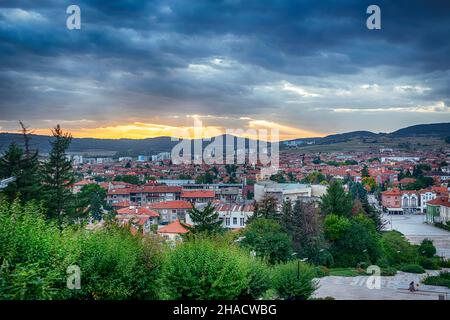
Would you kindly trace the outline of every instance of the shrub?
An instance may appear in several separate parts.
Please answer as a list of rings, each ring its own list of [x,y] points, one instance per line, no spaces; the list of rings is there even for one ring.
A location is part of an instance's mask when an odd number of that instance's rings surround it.
[[[132,236],[129,231],[115,226],[96,231],[78,230],[67,228],[61,232],[53,223],[45,221],[41,209],[32,203],[22,206],[18,202],[9,206],[3,202],[0,206],[0,299],[113,299],[152,298],[156,297],[156,280],[159,268],[158,252],[161,246],[139,236]],[[72,265],[80,266],[81,273],[81,290],[70,290],[66,288],[67,268]]]
[[[247,291],[251,283],[250,256],[245,252],[240,250],[236,246],[232,246],[205,238],[197,237],[199,238],[193,238],[179,245],[172,251],[168,253],[163,265],[162,283],[165,291],[165,298],[172,299],[193,299],[197,300],[234,299]],[[252,295],[257,291],[255,286],[250,290]],[[258,269],[258,271],[253,271],[253,274],[257,274],[262,270]],[[260,282],[259,276],[256,282]]]
[[[400,232],[396,231],[387,231],[382,236],[381,242],[384,253],[383,262],[390,266],[398,266],[403,264],[407,264],[414,263],[417,259],[417,251],[415,247],[409,243],[407,239]]]
[[[442,272],[437,276],[428,276],[423,282],[423,283],[428,285],[443,286],[450,288],[450,273],[448,272]]]
[[[397,269],[393,267],[384,267],[386,268],[381,268],[381,276],[395,276],[397,273]]]
[[[419,255],[425,256],[425,257],[429,258],[433,257],[436,253],[436,249],[431,240],[427,239],[423,239],[423,240],[418,248]]]
[[[266,259],[271,264],[287,261],[291,258],[292,248],[292,238],[285,232],[280,224],[274,220],[262,218],[258,218],[251,222],[245,229],[243,233],[244,238],[241,242],[241,245],[250,249],[255,250],[257,256]]]
[[[407,264],[400,266],[400,268],[399,269],[404,272],[413,273],[425,273],[425,272],[424,268],[419,265],[415,264]]]
[[[271,283],[270,282],[270,271],[267,265],[263,261],[259,260],[252,260],[250,263],[249,282],[248,287],[240,294],[239,299],[257,299],[263,296],[270,287]]]
[[[317,281],[313,280],[316,274],[314,268],[307,264],[296,261],[289,261],[289,262],[281,264],[275,266],[273,272],[273,287],[276,291],[279,297],[283,299],[294,300],[308,300],[317,288]]]
[[[450,268],[450,259],[445,259],[441,258],[439,261],[439,266],[442,268]]]
[[[106,228],[92,232],[83,232],[78,235],[76,242],[77,255],[74,264],[78,265],[82,273],[82,283],[81,290],[70,290],[70,298],[87,299],[132,299],[157,298],[156,280],[159,275],[162,256],[157,238],[144,238],[138,235],[132,235],[128,229],[111,225]]]
[[[23,206],[17,201],[10,205],[5,202],[0,203],[0,299],[31,299],[35,300],[46,299],[54,299],[60,297],[65,285],[65,255],[61,240],[62,236],[56,226],[45,222],[42,208],[32,203]]]
[[[329,276],[330,274],[330,269],[328,267],[324,266],[317,266],[316,268],[315,266],[316,276],[316,277],[320,278],[322,277]]]
[[[440,259],[438,258],[423,258],[419,260],[420,267],[421,265],[424,269],[431,270],[437,270],[441,269],[440,264]]]
[[[376,262],[380,257],[382,252],[379,234],[377,232],[373,221],[362,215],[349,219],[330,215],[326,217],[324,226],[325,236],[331,243],[329,250],[333,257],[333,267],[354,267],[362,262]]]

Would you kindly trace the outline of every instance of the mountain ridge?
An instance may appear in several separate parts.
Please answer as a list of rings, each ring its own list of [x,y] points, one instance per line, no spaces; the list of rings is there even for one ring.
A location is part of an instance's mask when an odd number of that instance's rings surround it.
[[[99,152],[104,151],[115,152],[119,155],[126,156],[126,155],[135,156],[139,154],[149,155],[161,152],[169,152],[179,141],[172,141],[172,137],[162,136],[161,137],[138,139],[121,138],[117,139],[79,138],[73,138],[72,143],[68,151],[83,153],[96,151]],[[450,136],[450,123],[434,123],[432,124],[421,124],[405,127],[389,133],[377,133],[361,130],[329,135],[325,137],[309,138],[303,138],[280,141],[283,143],[295,141],[313,141],[317,144],[329,144],[343,142],[358,138],[364,139],[385,136],[390,137],[427,136],[443,137]],[[44,153],[49,152],[51,136],[39,135],[31,134],[31,141],[32,147]],[[5,150],[11,142],[15,142],[19,144],[23,143],[23,136],[19,133],[0,133],[0,151]],[[246,138],[246,147],[252,139]]]

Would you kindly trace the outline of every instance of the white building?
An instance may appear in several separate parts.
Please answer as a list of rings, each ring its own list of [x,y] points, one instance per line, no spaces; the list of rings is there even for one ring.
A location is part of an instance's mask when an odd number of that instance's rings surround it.
[[[317,200],[326,193],[327,186],[321,185],[316,185],[293,183],[279,183],[272,181],[260,181],[254,185],[254,196],[256,201],[260,201],[266,196],[271,196],[278,200],[279,205],[284,201],[289,200],[293,201],[298,200],[309,201],[313,200]]]
[[[219,214],[219,220],[222,221],[222,227],[229,229],[237,229],[245,227],[248,219],[253,215],[253,205],[230,204],[221,202],[215,204],[215,209]],[[186,223],[193,225],[193,223],[188,213],[186,213]],[[201,209],[205,207],[205,203],[200,205],[196,205],[197,208]]]
[[[432,191],[427,191],[429,190],[422,192],[420,192],[420,212],[423,213],[426,211],[426,206],[428,201],[436,199],[436,193]]]

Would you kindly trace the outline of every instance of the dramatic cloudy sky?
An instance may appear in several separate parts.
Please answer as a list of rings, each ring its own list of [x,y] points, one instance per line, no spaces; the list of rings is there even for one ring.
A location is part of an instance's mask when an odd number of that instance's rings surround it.
[[[137,0],[116,1],[82,0],[0,0],[0,131],[15,131],[19,119],[42,134],[57,123],[79,136],[138,138],[170,134],[177,128],[189,128],[197,118],[211,128],[279,128],[283,138],[313,136],[356,130],[390,131],[413,124],[450,121],[450,1],[376,0],[333,1],[311,0],[307,1],[229,0],[218,1],[186,0],[145,1]],[[371,3],[381,6],[382,30],[366,29],[366,9]],[[66,7],[76,3],[81,9],[81,30],[67,30],[66,25]]]

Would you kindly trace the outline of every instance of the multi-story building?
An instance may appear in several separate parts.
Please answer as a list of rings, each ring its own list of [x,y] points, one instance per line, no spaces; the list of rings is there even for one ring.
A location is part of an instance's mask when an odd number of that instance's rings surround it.
[[[317,200],[326,193],[327,186],[321,185],[316,185],[293,183],[279,183],[272,181],[260,181],[254,185],[254,196],[256,201],[261,201],[264,197],[269,196],[274,197],[278,202],[280,204],[287,200],[295,201],[296,200],[308,201]]]
[[[170,201],[158,202],[149,204],[149,207],[159,213],[160,217],[160,224],[166,224],[174,222],[176,219],[184,223],[186,220],[186,215],[188,212],[188,210],[192,208],[192,204],[190,202],[183,200],[176,200]]]

